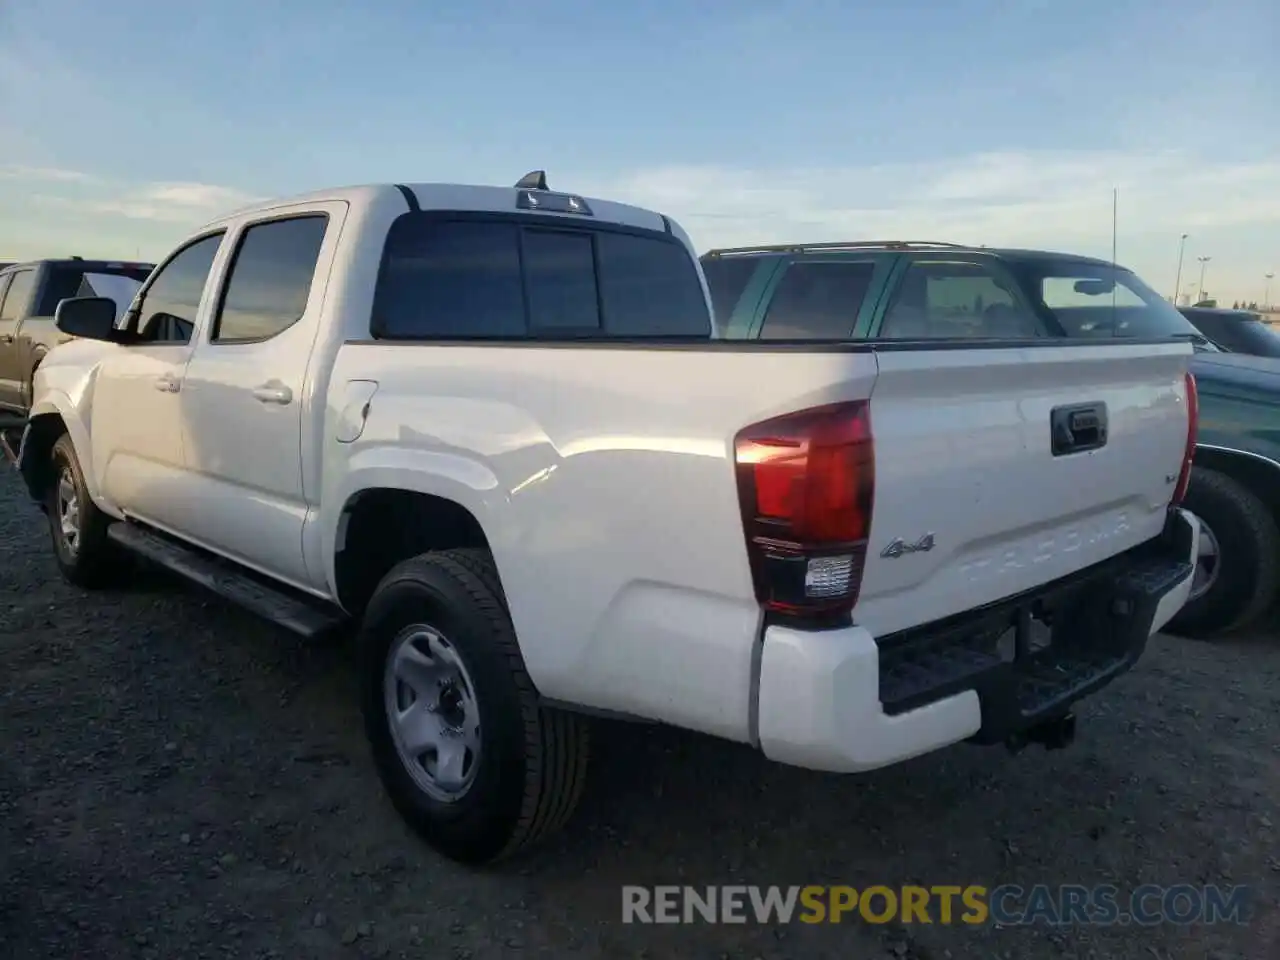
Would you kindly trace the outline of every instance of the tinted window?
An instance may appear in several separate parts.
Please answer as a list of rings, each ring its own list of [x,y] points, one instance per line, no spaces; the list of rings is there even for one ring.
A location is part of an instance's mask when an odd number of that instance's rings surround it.
[[[634,234],[601,231],[595,234],[601,295],[608,335],[620,337],[646,337],[673,336],[708,337],[712,331],[705,294],[692,258],[683,244]]]
[[[1243,312],[1213,312],[1205,310],[1193,310],[1185,314],[1199,330],[1219,346],[1229,351],[1255,356],[1274,357],[1280,356],[1280,329],[1268,325],[1254,314]]]
[[[305,311],[327,223],[324,215],[312,215],[252,225],[244,232],[233,260],[218,316],[215,320],[212,340],[222,343],[248,342],[266,339],[283,332],[299,320]]]
[[[1238,326],[1221,315],[1210,313],[1201,312],[1188,315],[1184,314],[1198,330],[1220,347],[1234,352],[1240,348],[1233,327]]]
[[[754,257],[708,257],[701,260],[717,321],[722,325],[727,325],[747,283],[753,274],[760,260]]]
[[[18,320],[28,305],[34,286],[36,274],[35,270],[21,270],[10,275],[11,279],[8,289],[0,306],[0,324],[11,324]]]
[[[182,250],[157,272],[142,301],[139,334],[141,339],[151,342],[186,342],[193,330],[202,293],[223,235],[219,233],[201,239]]]
[[[517,338],[539,333],[626,336],[710,336],[710,316],[692,258],[682,244],[668,239],[612,230],[542,228],[513,221],[441,220],[426,214],[407,214],[396,220],[389,233],[375,300],[373,327],[377,335],[395,338]]]
[[[526,229],[523,236],[523,262],[530,320],[532,328],[592,331],[601,328],[592,237],[587,233]]]
[[[767,311],[760,335],[760,339],[797,339],[827,341],[848,339],[852,335],[858,314],[874,273],[874,264],[869,262],[810,262],[790,264],[778,285]]]
[[[525,334],[524,305],[519,253],[519,228],[513,223],[427,221],[409,214],[398,219],[390,229],[375,301],[375,322],[387,336],[408,338],[513,337]]]
[[[1251,355],[1276,358],[1280,356],[1280,328],[1265,323],[1259,320],[1248,320],[1240,323],[1238,338],[1241,345],[1239,351]]]
[[[1130,271],[1108,264],[1047,257],[1016,260],[1011,267],[1026,294],[1045,308],[1058,322],[1068,337],[1164,337],[1196,333],[1194,326],[1165,299]]]
[[[103,265],[83,266],[76,264],[57,264],[49,267],[46,283],[42,293],[38,315],[53,316],[60,300],[77,297],[106,296],[116,301],[119,310],[126,308],[151,271],[150,265]]]
[[[895,292],[879,333],[880,338],[909,339],[957,338],[1028,338],[1040,336],[1042,331],[1035,317],[1021,305],[1011,286],[985,265],[973,262],[917,261],[909,266]]]

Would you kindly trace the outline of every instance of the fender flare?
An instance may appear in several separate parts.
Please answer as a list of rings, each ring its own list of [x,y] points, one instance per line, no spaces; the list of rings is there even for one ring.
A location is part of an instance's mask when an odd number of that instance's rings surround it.
[[[38,418],[55,415],[60,418],[72,442],[89,493],[95,504],[103,505],[95,469],[92,460],[93,455],[89,432],[71,398],[61,391],[48,390],[32,406],[28,416],[28,425],[33,424]],[[27,446],[24,442],[20,457],[27,455]]]
[[[502,558],[509,555],[510,536],[498,519],[510,499],[494,473],[482,463],[472,458],[446,452],[384,447],[360,451],[348,461],[330,500],[337,508],[327,515],[314,548],[318,550],[325,583],[333,596],[337,596],[336,558],[338,542],[351,502],[363,492],[382,489],[418,493],[451,501],[466,509],[476,520],[489,543],[501,576]]]

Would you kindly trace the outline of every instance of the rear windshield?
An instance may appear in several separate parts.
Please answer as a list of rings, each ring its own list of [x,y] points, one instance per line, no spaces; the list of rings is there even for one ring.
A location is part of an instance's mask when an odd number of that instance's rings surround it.
[[[51,265],[35,316],[52,316],[61,300],[75,297],[96,296],[107,297],[116,301],[118,313],[126,308],[151,270],[151,266],[144,264],[117,265],[113,264],[58,264]]]
[[[530,218],[442,218],[428,213],[409,213],[398,218],[389,231],[375,297],[372,329],[377,337],[396,339],[653,338],[708,338],[711,333],[710,314],[693,258],[682,243],[669,234]]]
[[[1213,333],[1206,332],[1208,336],[1229,351],[1264,357],[1280,358],[1280,328],[1267,324],[1257,315],[1245,315],[1242,319],[1228,319],[1223,325],[1224,329],[1221,338],[1215,337]]]
[[[1010,266],[1031,299],[1055,318],[1069,337],[1094,338],[1132,337],[1149,338],[1195,335],[1197,330],[1179,311],[1132,272],[1118,266],[1047,257],[1014,260]]]

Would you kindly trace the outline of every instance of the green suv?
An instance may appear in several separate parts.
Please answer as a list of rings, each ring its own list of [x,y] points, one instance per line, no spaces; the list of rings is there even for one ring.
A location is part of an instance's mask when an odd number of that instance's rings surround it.
[[[701,259],[722,338],[827,341],[882,339],[1184,338],[1192,342],[1200,408],[1199,433],[1192,480],[1184,505],[1202,521],[1201,554],[1191,597],[1169,629],[1205,638],[1252,625],[1273,608],[1280,585],[1280,360],[1229,353],[1212,344],[1182,314],[1131,271],[1107,261],[1060,253],[924,242],[857,242],[751,247],[708,251]]]

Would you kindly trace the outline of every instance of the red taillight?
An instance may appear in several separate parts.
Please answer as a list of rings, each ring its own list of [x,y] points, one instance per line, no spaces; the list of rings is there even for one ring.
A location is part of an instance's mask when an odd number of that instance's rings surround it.
[[[1188,418],[1186,444],[1180,473],[1171,501],[1173,505],[1181,504],[1186,494],[1190,479],[1198,431],[1198,393],[1194,375],[1189,371],[1184,374]]]
[[[755,424],[740,431],[734,441],[739,498],[756,596],[765,609],[793,614],[832,614],[849,612],[857,601],[871,519],[874,485],[873,439],[867,400],[813,408]]]

